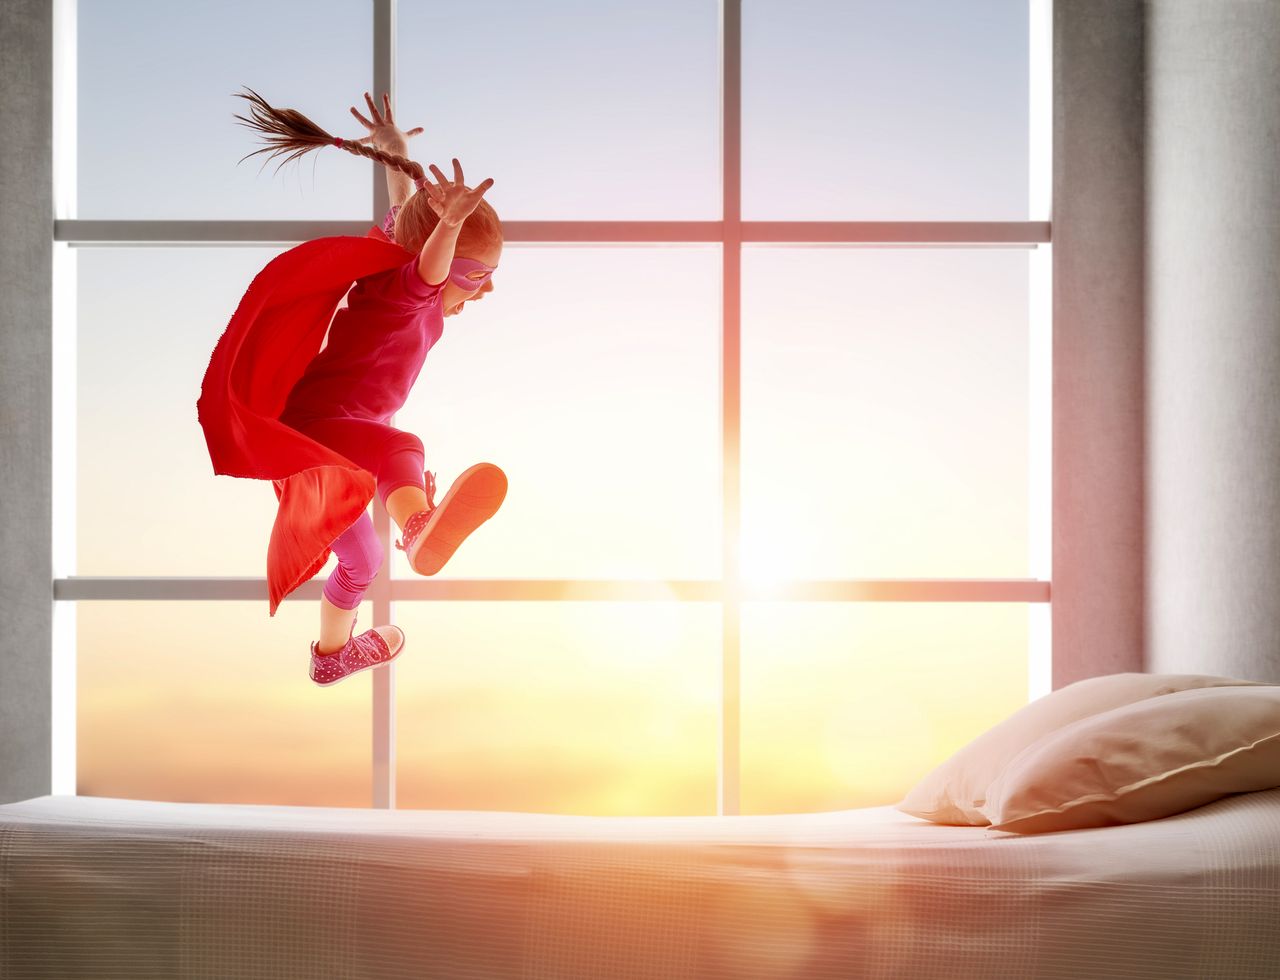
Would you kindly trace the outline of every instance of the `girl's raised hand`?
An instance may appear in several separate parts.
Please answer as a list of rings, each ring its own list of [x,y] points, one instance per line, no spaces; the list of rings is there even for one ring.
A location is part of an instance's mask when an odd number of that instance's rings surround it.
[[[422,127],[417,127],[407,132],[402,132],[394,122],[388,92],[383,94],[384,112],[380,115],[369,93],[365,91],[364,95],[373,121],[368,120],[358,112],[354,106],[350,107],[352,114],[370,131],[370,135],[354,141],[361,143],[372,143],[376,148],[394,152],[403,155],[407,147],[408,138],[418,135],[424,131]]]
[[[452,159],[455,177],[452,184],[434,164],[428,165],[439,186],[432,185],[430,181],[424,178],[421,187],[427,195],[429,203],[444,225],[458,227],[477,207],[485,192],[494,182],[492,178],[487,178],[474,189],[470,189],[465,186],[462,169],[458,160]]]

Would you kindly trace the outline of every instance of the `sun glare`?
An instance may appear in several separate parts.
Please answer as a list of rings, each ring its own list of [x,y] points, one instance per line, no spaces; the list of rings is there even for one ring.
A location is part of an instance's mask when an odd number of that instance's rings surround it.
[[[764,527],[744,532],[741,538],[740,565],[740,574],[743,584],[754,591],[767,591],[779,588],[789,580],[794,578],[800,543],[785,536],[781,529]]]

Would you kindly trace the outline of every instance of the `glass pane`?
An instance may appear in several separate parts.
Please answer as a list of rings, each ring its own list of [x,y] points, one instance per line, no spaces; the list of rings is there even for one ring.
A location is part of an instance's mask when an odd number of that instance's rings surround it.
[[[844,0],[755,0],[743,4],[743,218],[751,220],[1028,220],[1029,50],[1028,0],[985,0],[960,4],[950,0]]]
[[[460,548],[440,576],[465,578],[690,578],[719,576],[721,528],[720,337],[720,257],[718,247],[548,248],[507,246],[492,294],[446,321],[444,338],[431,351],[411,397],[393,424],[420,436],[442,495],[459,473],[478,461],[494,462],[506,471],[510,489],[501,510]],[[411,574],[402,561],[391,566],[394,576]]]
[[[267,547],[278,503],[270,482],[215,475],[195,407],[203,377],[215,345],[253,277],[281,250],[274,248],[107,248],[78,250],[77,449],[77,575],[265,575]]]
[[[920,778],[964,745],[1027,703],[1028,606],[1020,603],[744,603],[742,611],[741,706],[742,814],[824,811],[896,804]]]
[[[310,642],[319,636],[317,603],[286,601],[271,619],[263,602],[81,601],[76,604],[77,692],[77,794],[89,796],[188,802],[369,807],[372,801],[371,681],[367,672],[325,689],[309,679]],[[356,626],[360,632],[372,625],[370,604],[361,605]]]
[[[576,0],[498,0],[483,7],[483,29],[452,31],[443,45],[438,36],[448,11],[424,0],[400,0],[397,6],[397,120],[405,130],[424,125],[426,132],[410,141],[411,156],[425,165],[434,162],[449,174],[449,158],[458,156],[470,184],[491,176],[496,182],[486,197],[505,220],[586,220],[719,219],[721,207],[719,122],[720,114],[719,13],[717,0],[655,0],[645,3],[582,4]]]
[[[372,4],[340,0],[282,0],[270,3],[228,0],[214,4],[171,3],[166,0],[117,0],[77,5],[77,61],[78,217],[84,219],[363,219],[372,215],[372,163],[335,148],[313,151],[275,171],[283,156],[263,165],[267,153],[237,162],[265,144],[234,115],[249,117],[248,103],[231,95],[251,87],[275,107],[295,109],[332,134],[358,138],[367,132],[348,112],[351,105],[361,106],[372,75]]]
[[[1025,250],[759,248],[743,249],[742,424],[742,558],[744,575],[766,581],[778,578],[1028,577],[1029,427],[1028,254]]]
[[[717,603],[558,602],[396,602],[395,620],[407,633],[404,652],[397,662],[397,806],[401,808],[493,810],[597,815],[696,815],[715,814],[719,715],[721,611]]]

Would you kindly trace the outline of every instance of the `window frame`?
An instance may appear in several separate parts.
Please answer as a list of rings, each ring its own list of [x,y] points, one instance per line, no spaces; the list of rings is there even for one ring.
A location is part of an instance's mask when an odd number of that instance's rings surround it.
[[[1049,624],[1051,554],[1051,222],[742,221],[741,217],[741,0],[720,0],[722,221],[504,221],[506,242],[547,244],[718,243],[722,256],[721,412],[722,420],[722,573],[719,579],[672,581],[618,580],[461,580],[391,579],[386,561],[367,593],[376,623],[392,623],[394,601],[619,601],[716,601],[722,608],[721,713],[717,815],[737,815],[740,803],[740,609],[745,601],[923,602],[1008,602],[1029,604],[1032,622],[1028,699],[1048,694],[1052,675]],[[1032,578],[790,581],[764,586],[743,581],[739,569],[740,496],[741,256],[744,244],[1031,248],[1031,556]],[[363,235],[390,207],[382,171],[373,167],[369,221],[150,221],[74,219],[76,0],[55,0],[54,441],[54,550],[55,668],[53,793],[76,794],[73,604],[79,600],[266,600],[266,578],[212,577],[94,577],[58,574],[60,568],[74,567],[74,477],[68,483],[66,473],[74,474],[75,264],[71,248],[122,245],[290,245],[327,235]],[[1030,16],[1030,215],[1050,215],[1052,0],[1027,0]],[[373,808],[395,808],[395,663],[372,671]],[[373,90],[394,93],[396,0],[373,0]],[[374,527],[389,556],[395,530],[385,509],[374,507]],[[312,579],[284,601],[318,601],[324,583]]]

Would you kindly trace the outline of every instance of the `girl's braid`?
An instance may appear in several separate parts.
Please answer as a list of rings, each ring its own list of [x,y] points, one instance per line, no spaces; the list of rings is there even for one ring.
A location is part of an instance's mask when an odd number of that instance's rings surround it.
[[[425,177],[424,168],[418,163],[398,154],[379,149],[367,143],[360,143],[344,140],[340,148],[354,154],[364,156],[380,163],[389,168],[397,170],[411,177],[416,181]],[[333,143],[332,139],[328,142]]]
[[[258,153],[269,153],[268,160],[282,153],[289,154],[277,168],[311,150],[328,145],[335,145],[335,139],[307,117],[294,109],[278,109],[271,106],[251,89],[247,90],[252,94],[232,93],[249,102],[253,119],[237,115],[233,117],[250,128],[262,133],[267,146],[243,157],[240,162]],[[416,181],[425,177],[424,168],[416,162],[398,154],[379,149],[369,144],[343,140],[340,148],[406,174]]]

